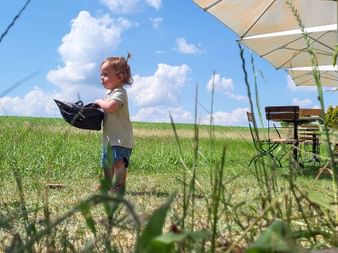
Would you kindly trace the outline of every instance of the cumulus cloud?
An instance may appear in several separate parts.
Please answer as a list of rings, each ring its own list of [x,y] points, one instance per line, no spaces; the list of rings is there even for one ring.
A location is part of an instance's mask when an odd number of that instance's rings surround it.
[[[96,87],[90,86],[84,86],[79,87],[73,86],[66,90],[59,92],[47,92],[36,86],[23,97],[4,97],[0,98],[0,115],[7,115],[30,116],[36,116],[53,117],[60,116],[59,111],[53,99],[58,99],[64,101],[74,102],[78,100],[77,94],[81,96],[80,98],[87,102],[92,101],[97,98],[103,96],[103,90]]]
[[[49,72],[47,78],[50,82],[58,86],[63,89],[73,85],[92,85],[98,83],[98,63],[108,55],[111,55],[112,51],[116,49],[121,40],[121,33],[131,26],[130,22],[124,19],[113,20],[107,15],[97,18],[93,17],[87,11],[81,11],[78,15],[72,22],[71,29],[69,33],[64,36],[58,50],[63,62],[63,66],[58,66],[58,68]]]
[[[130,96],[136,105],[140,107],[150,107],[156,105],[160,105],[177,106],[179,101],[179,95],[181,90],[185,84],[188,79],[188,75],[190,71],[190,68],[184,64],[180,66],[173,66],[165,64],[158,64],[158,67],[155,73],[151,76],[147,76],[143,77],[139,75],[134,75],[134,82],[132,86],[128,88],[128,92]]]
[[[151,7],[156,8],[154,9],[159,10],[161,8],[162,4],[162,0],[146,0],[146,4],[147,4]]]
[[[292,104],[295,105],[304,106],[308,106],[312,104],[312,101],[309,99],[303,99],[295,98],[292,100]]]
[[[137,114],[133,118],[132,116],[132,120],[136,121],[155,122],[170,122],[169,112],[171,114],[175,123],[192,123],[193,121],[193,116],[190,111],[185,111],[183,108],[179,107],[173,107],[158,106],[154,107],[148,107],[140,109]]]
[[[76,18],[72,20],[70,32],[64,36],[58,50],[62,60],[62,65],[51,71],[47,74],[47,80],[58,87],[59,91],[51,93],[45,92],[39,88],[35,88],[23,97],[9,97],[1,98],[1,110],[4,114],[42,116],[54,116],[58,114],[52,98],[57,98],[67,101],[76,101],[78,96],[85,101],[91,101],[103,95],[103,91],[99,82],[99,75],[98,64],[106,57],[112,54],[112,51],[116,49],[121,41],[121,33],[132,26],[128,20],[122,18],[114,20],[108,15],[106,15],[96,18],[86,11],[81,11]]]
[[[233,80],[230,78],[221,77],[221,75],[219,74],[214,74],[216,75],[212,76],[211,77],[207,84],[207,90],[210,91],[212,90],[213,84],[214,86],[214,90],[217,91],[225,93],[232,93],[233,91]]]
[[[0,97],[0,115],[48,116],[52,117],[61,116],[54,102],[52,98],[68,101],[75,101],[79,94],[86,104],[103,95],[103,90],[99,84],[99,65],[102,59],[113,53],[118,47],[121,42],[123,32],[134,25],[124,18],[114,19],[107,14],[96,18],[86,11],[82,11],[72,20],[70,31],[64,36],[58,49],[61,61],[60,65],[48,73],[47,80],[58,87],[58,91],[47,92],[38,87],[34,88],[23,97]],[[180,106],[180,95],[189,78],[190,69],[188,65],[173,66],[161,63],[153,74],[149,76],[134,75],[134,84],[128,88],[130,102],[137,106],[138,110],[131,120],[142,121],[169,122],[169,111],[175,122],[193,122],[193,114]],[[240,108],[230,112],[214,112],[214,118],[215,124],[226,125],[239,125],[245,115]],[[141,2],[137,0],[110,1],[101,0],[113,9],[121,7],[120,11],[128,11],[132,6],[137,7]],[[216,89],[234,97],[232,80],[218,75]],[[202,52],[200,47],[189,43],[182,38],[177,41],[178,47],[182,53],[193,54]],[[163,1],[155,0],[146,0],[142,2],[158,10],[161,6]],[[162,22],[161,18],[151,19],[155,27]],[[203,115],[201,120],[208,124],[208,116]]]
[[[107,7],[112,13],[123,14],[128,14],[135,13],[141,10],[144,4],[157,10],[159,10],[160,9],[162,5],[162,1],[160,0],[147,0],[143,1],[137,0],[101,0],[101,3]]]
[[[247,123],[247,119],[246,112],[250,109],[246,108],[237,108],[230,112],[226,112],[220,111],[214,113],[213,116],[213,121],[215,125],[222,125],[226,126],[239,125],[246,125]],[[203,124],[209,124],[210,120],[210,114],[203,119]]]
[[[231,78],[221,77],[221,75],[219,74],[215,74],[214,76],[213,74],[207,83],[206,87],[208,91],[211,91],[214,84],[214,88],[215,92],[219,92],[224,94],[233,99],[238,100],[247,100],[247,97],[240,95],[238,95],[234,94],[233,80]]]
[[[85,11],[81,11],[76,18],[72,20],[70,32],[63,37],[61,44],[58,49],[60,55],[63,62],[62,66],[59,66],[55,69],[50,71],[47,75],[47,80],[60,88],[64,100],[73,101],[79,94],[83,100],[91,101],[98,97],[102,97],[102,92],[100,88],[99,79],[99,63],[106,57],[112,54],[112,50],[116,50],[121,40],[121,36],[122,32],[131,27],[131,23],[127,20],[121,18],[114,21],[108,14],[97,18]]]
[[[139,10],[141,5],[139,0],[101,0],[101,3],[105,5],[112,13],[117,13],[124,14],[131,13],[135,12]]]
[[[159,17],[157,18],[149,18],[150,22],[151,22],[154,29],[159,29],[160,26],[163,21],[163,18]]]
[[[188,43],[185,38],[178,38],[176,41],[176,45],[177,49],[180,53],[187,54],[198,54],[202,52],[202,50],[199,45],[196,45]]]
[[[169,112],[171,114],[175,123],[194,123],[194,116],[191,112],[187,111],[180,107],[173,107],[157,106],[155,107],[148,107],[140,109],[136,115],[132,119],[133,121],[154,122],[170,122]],[[217,111],[213,115],[213,121],[215,125],[231,126],[236,125],[247,126],[247,119],[246,112],[250,109],[246,108],[237,108],[230,112]],[[210,115],[200,115],[198,120],[199,124],[210,124]]]
[[[51,94],[45,92],[38,87],[34,87],[34,89],[29,92],[23,97],[4,97],[0,98],[0,115],[9,115],[32,116],[57,116],[57,110],[56,106],[54,102],[51,98]],[[57,96],[59,94],[53,94],[53,95]]]

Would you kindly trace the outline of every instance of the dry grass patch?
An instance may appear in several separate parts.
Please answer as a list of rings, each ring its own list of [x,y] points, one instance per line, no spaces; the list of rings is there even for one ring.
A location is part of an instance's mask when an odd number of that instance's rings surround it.
[[[172,129],[152,129],[134,128],[134,133],[135,137],[174,137],[174,133]],[[245,131],[239,130],[233,129],[235,130],[216,130],[213,136],[217,139],[235,139],[250,140],[251,136],[249,131]],[[177,133],[180,138],[194,138],[195,133],[193,129],[177,129]],[[205,139],[209,139],[210,137],[210,131],[206,129],[199,129],[199,138]]]

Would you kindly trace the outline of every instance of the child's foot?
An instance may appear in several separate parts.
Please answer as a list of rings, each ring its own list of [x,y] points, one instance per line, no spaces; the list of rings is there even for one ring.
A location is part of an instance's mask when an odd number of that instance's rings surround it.
[[[114,186],[113,191],[113,192],[118,193],[124,193],[124,190],[125,186],[123,185],[118,184]]]
[[[121,186],[120,185],[116,185],[113,190],[113,191],[117,193],[120,192],[121,188]]]
[[[95,184],[94,191],[99,192],[100,192],[104,189],[102,185],[103,184],[97,184],[96,186]],[[112,191],[112,188],[111,188],[109,189],[108,190],[108,191]]]
[[[98,184],[94,186],[94,190],[95,192],[100,191],[101,191],[102,187],[101,184]]]

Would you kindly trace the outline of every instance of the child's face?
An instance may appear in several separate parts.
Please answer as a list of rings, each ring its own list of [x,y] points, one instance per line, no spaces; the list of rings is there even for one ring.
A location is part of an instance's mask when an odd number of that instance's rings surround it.
[[[103,86],[107,89],[113,90],[114,89],[118,87],[122,86],[123,83],[119,77],[109,64],[109,62],[106,62],[102,64],[101,68],[100,79]]]

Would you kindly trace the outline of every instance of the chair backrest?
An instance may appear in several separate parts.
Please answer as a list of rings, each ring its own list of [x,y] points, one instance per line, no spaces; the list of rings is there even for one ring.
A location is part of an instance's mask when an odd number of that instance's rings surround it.
[[[249,124],[253,124],[254,120],[253,115],[252,113],[248,111],[247,114],[247,116]]]
[[[300,108],[299,111],[299,117],[317,117],[321,116],[321,109],[305,108]]]
[[[314,122],[321,122],[320,115],[321,117],[321,109],[305,108],[300,108],[299,111],[299,119],[302,123],[298,127],[298,133],[301,140],[307,141],[319,141],[320,129],[318,124],[311,124]]]
[[[299,117],[299,106],[269,106],[265,107],[266,118],[269,122],[270,120],[277,121],[294,121],[298,119]]]
[[[248,111],[247,114],[247,115],[249,126],[250,131],[251,135],[253,141],[255,146],[256,146],[256,143],[259,139],[259,135],[255,125],[255,121],[253,113]]]

